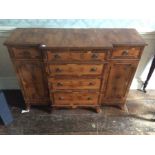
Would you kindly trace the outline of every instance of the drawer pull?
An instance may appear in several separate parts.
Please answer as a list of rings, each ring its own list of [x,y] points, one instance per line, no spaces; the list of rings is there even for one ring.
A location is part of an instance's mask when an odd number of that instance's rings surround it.
[[[87,100],[92,100],[92,98],[90,97],[88,97]]]
[[[63,86],[63,84],[58,82],[57,85],[58,86]]]
[[[62,100],[64,99],[64,97],[60,97],[57,99]]]
[[[97,70],[97,68],[91,68],[90,71],[92,72],[96,72]]]
[[[92,53],[92,59],[94,59],[98,58],[98,55],[94,53],[93,55]]]
[[[89,83],[90,87],[91,86],[95,84],[92,82]]]
[[[61,58],[61,56],[57,54],[56,55],[55,53],[54,58],[57,59]]]
[[[57,69],[54,71],[58,72],[62,72],[63,71],[59,68],[55,68]]]
[[[127,56],[129,52],[128,50],[124,50],[122,53],[123,56]]]

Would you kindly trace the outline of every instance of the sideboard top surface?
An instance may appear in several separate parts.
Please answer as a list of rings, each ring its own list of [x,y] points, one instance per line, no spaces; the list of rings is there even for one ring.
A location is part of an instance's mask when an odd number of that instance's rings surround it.
[[[46,28],[16,28],[12,33],[8,39],[6,40],[4,44],[10,46],[16,45],[37,46],[41,44],[43,44],[47,46],[45,47],[52,48],[92,48],[90,47],[97,48],[111,48],[116,45],[126,45],[133,46],[131,45],[138,46],[142,46],[146,45],[145,41],[144,40],[138,33],[135,29],[130,29],[120,28],[115,29],[109,28],[110,29],[98,28],[81,29],[75,28],[77,29],[72,29]]]

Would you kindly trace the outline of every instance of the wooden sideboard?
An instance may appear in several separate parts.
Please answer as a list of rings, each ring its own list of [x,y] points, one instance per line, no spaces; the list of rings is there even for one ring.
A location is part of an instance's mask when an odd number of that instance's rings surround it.
[[[27,108],[30,108],[31,105],[49,105],[52,107],[70,107],[74,108],[79,107],[88,107],[95,108],[97,112],[100,112],[100,106],[105,105],[115,105],[124,110],[127,95],[138,64],[142,54],[142,52],[146,44],[144,40],[140,36],[135,29],[75,29],[31,28],[20,29],[13,30],[13,32],[10,37],[4,43],[7,47],[15,69]]]

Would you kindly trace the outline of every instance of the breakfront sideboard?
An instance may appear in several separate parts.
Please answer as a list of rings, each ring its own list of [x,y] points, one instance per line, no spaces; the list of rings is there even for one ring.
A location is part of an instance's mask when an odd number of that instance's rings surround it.
[[[7,47],[18,78],[27,109],[29,109],[31,105],[49,105],[52,107],[69,107],[73,108],[80,107],[87,107],[94,108],[99,113],[101,105],[114,105],[124,109],[127,95],[138,64],[142,54],[142,52],[146,44],[144,41],[135,29],[70,29],[36,28],[20,28],[14,30],[8,39],[4,43]]]

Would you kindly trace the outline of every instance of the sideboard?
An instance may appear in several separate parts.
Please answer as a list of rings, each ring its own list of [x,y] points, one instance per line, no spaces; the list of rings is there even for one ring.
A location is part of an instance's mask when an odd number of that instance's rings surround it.
[[[12,33],[8,39],[4,43],[7,47],[18,78],[27,109],[29,109],[31,105],[49,105],[51,108],[68,107],[74,108],[79,107],[86,107],[93,108],[99,113],[101,105],[115,105],[124,110],[127,95],[133,78],[146,43],[141,37],[135,29],[93,29],[95,28],[87,29],[67,29],[45,28],[17,28]]]

